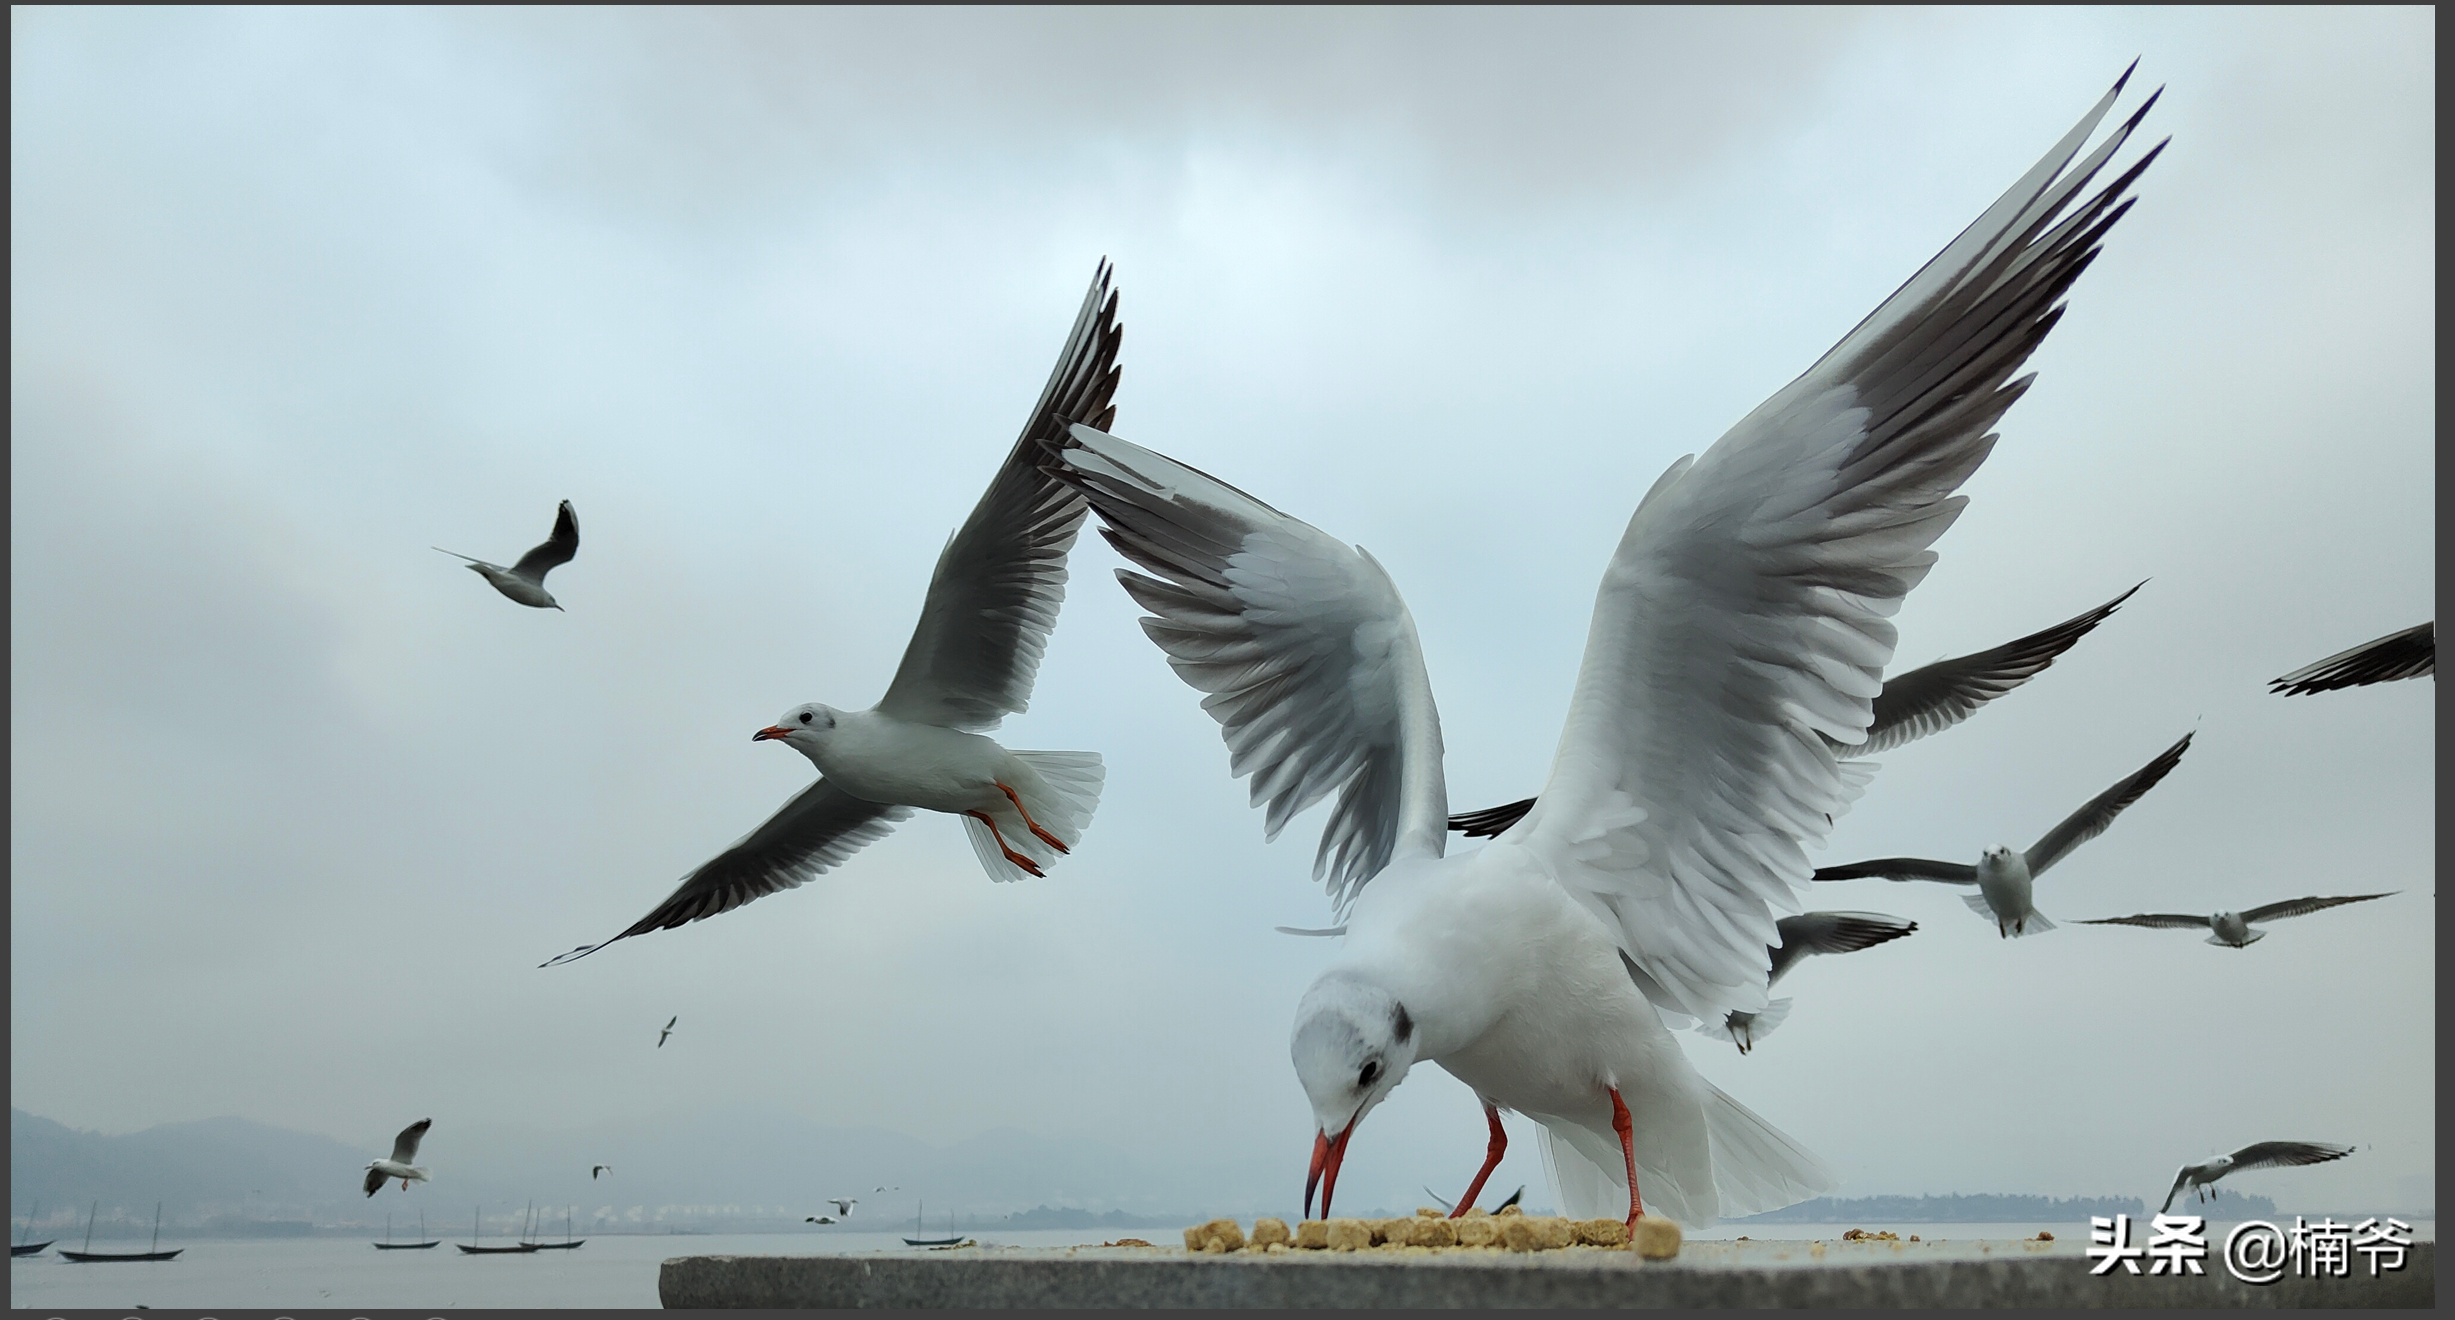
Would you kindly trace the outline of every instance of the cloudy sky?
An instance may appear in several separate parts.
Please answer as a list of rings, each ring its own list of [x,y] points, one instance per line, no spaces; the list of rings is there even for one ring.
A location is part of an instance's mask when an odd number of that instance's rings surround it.
[[[2402,12],[119,12],[11,10],[11,1102],[89,1129],[236,1113],[378,1147],[409,1117],[492,1122],[777,1114],[951,1141],[1001,1126],[1124,1149],[1184,1208],[1295,1199],[1311,1133],[1284,1044],[1295,998],[1331,950],[1270,931],[1329,919],[1308,870],[1319,811],[1267,846],[1210,722],[1135,627],[1108,548],[1087,537],[1030,713],[1004,726],[1009,746],[1099,749],[1110,780],[1086,846],[1044,881],[992,887],[950,820],[918,819],[820,883],[546,972],[541,959],[622,928],[811,777],[803,758],[747,736],[799,701],[874,701],[903,647],[934,557],[1021,424],[1098,259],[1116,260],[1126,335],[1117,427],[1374,551],[1409,596],[1441,701],[1456,806],[1535,792],[1549,763],[1602,561],[1643,489],[1802,369],[2034,161],[2135,55],[2167,150],[2072,303],[1900,627],[1903,667],[1997,643],[2149,584],[2053,671],[1953,732],[1892,754],[1825,859],[2021,846],[2190,729],[2198,743],[2171,778],[2039,886],[2057,933],[2007,944],[1944,887],[1855,882],[1816,899],[1918,919],[1911,940],[1795,972],[1791,1021],[1753,1057],[1688,1037],[1703,1072],[1833,1162],[1846,1192],[2160,1193],[2179,1162],[2270,1137],[2360,1143],[2358,1157],[2244,1188],[2381,1210],[2435,1199],[2434,682],[2282,700],[2265,678],[2434,614],[2435,17]],[[1464,1183],[1484,1141],[1471,1093],[1427,1066],[1358,1135],[1343,1189],[1365,1206]],[[2290,922],[2248,951],[2072,919],[2391,889],[2397,897]],[[568,613],[521,610],[428,546],[509,561],[572,499],[584,548],[551,582]],[[1542,1184],[1531,1140],[1498,1178]]]

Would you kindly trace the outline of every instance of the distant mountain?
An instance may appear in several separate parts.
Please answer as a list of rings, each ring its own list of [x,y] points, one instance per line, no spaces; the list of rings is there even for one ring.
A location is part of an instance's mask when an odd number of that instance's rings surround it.
[[[168,1222],[193,1224],[218,1218],[264,1221],[305,1219],[308,1205],[335,1200],[333,1177],[348,1179],[374,1155],[326,1138],[229,1117],[170,1124],[116,1137],[82,1131],[11,1108],[10,1177],[13,1206],[43,1205],[46,1223],[83,1222],[85,1209],[99,1199],[101,1232],[117,1220],[150,1224],[155,1202],[163,1202]]]
[[[2085,1224],[2091,1216],[2129,1215],[2138,1220],[2153,1213],[2154,1207],[2136,1198],[2055,1198],[2031,1195],[1982,1194],[1941,1196],[1880,1196],[1857,1198],[1818,1198],[1729,1223],[1994,1223],[2017,1222]],[[2236,1194],[2219,1188],[2216,1202],[2182,1212],[2214,1219],[2271,1218],[2277,1214],[2274,1202],[2265,1196]]]

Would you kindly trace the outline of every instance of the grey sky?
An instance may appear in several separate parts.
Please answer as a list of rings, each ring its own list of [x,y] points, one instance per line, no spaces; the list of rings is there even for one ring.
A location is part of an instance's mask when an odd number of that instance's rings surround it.
[[[1892,754],[1824,859],[2020,846],[2195,725],[2198,744],[2170,779],[2039,885],[2055,934],[2005,944],[1942,886],[1820,886],[1819,904],[1915,917],[1917,936],[1790,975],[1797,1011],[1754,1057],[1690,1036],[1705,1074],[1832,1161],[1848,1192],[2156,1193],[2180,1162],[2270,1137],[2363,1143],[2359,1157],[2271,1178],[2330,1202],[2404,1204],[2435,1158],[2434,682],[2281,700],[2263,679],[2434,614],[2435,19],[2430,11],[1528,13],[12,11],[12,1103],[107,1131],[232,1112],[368,1144],[429,1113],[438,1168],[454,1121],[721,1114],[744,1105],[948,1142],[999,1126],[1119,1146],[1197,1207],[1297,1189],[1311,1130],[1284,1048],[1293,1002],[1329,949],[1269,930],[1328,919],[1308,870],[1319,811],[1266,847],[1211,723],[1134,625],[1106,547],[1087,537],[1030,713],[1006,724],[1007,745],[1103,751],[1110,785],[1085,846],[1045,882],[991,887],[949,820],[919,819],[815,885],[547,972],[542,958],[620,929],[810,778],[803,759],[748,735],[799,701],[871,702],[904,646],[933,557],[1020,426],[1098,258],[1116,260],[1126,334],[1117,428],[1374,551],[1408,594],[1442,703],[1452,803],[1480,807],[1541,787],[1605,553],[1648,483],[1810,363],[2035,159],[2137,54],[2169,149],[2089,274],[1901,625],[1901,666],[1997,643],[2152,581],[2052,671],[1956,731]],[[1472,1174],[1483,1126],[1466,1089],[1427,1066],[1357,1136],[1342,1192],[1395,1206]],[[2288,922],[2248,951],[2075,919],[2382,889],[2402,896]],[[551,582],[568,614],[518,609],[428,545],[505,561],[543,537],[559,498],[578,507],[584,548]],[[1496,1179],[1542,1182],[1531,1141]],[[647,1048],[671,1013],[693,1053]]]

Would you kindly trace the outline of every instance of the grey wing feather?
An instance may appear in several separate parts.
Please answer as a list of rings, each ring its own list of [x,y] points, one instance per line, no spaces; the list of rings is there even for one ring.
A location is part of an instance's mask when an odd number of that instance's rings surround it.
[[[1913,858],[1886,858],[1815,869],[1811,879],[1819,882],[1866,878],[1883,878],[1896,881],[1925,880],[1958,884],[1974,884],[1978,881],[1975,867],[1965,864]]]
[[[2110,601],[2071,619],[1988,650],[1937,662],[1887,679],[1873,702],[1873,718],[1865,743],[1852,748],[1828,741],[1837,754],[1859,757],[1875,755],[1958,724],[1987,703],[2034,678],[2114,612],[2140,588],[2136,586]]]
[[[1046,644],[1064,598],[1067,556],[1089,509],[1082,495],[1044,471],[1043,464],[1072,423],[1106,427],[1113,421],[1122,331],[1115,323],[1116,297],[1109,287],[1112,270],[1102,261],[1063,351],[1025,428],[974,510],[942,550],[916,630],[879,709],[907,719],[974,731],[994,728],[1006,714],[1025,711]]]
[[[2326,1143],[2291,1142],[2257,1142],[2234,1153],[2230,1172],[2270,1168],[2302,1166],[2331,1161],[2353,1153],[2353,1147]]]
[[[2246,922],[2252,923],[2310,914],[2336,906],[2386,897],[2399,891],[2390,891],[2383,893],[2325,897],[2316,896],[2276,902],[2248,910],[2241,914]]]
[[[2081,844],[2101,835],[2121,812],[2161,781],[2180,761],[2196,734],[2187,734],[2139,770],[2090,800],[2026,851],[2025,860],[2033,880]]]
[[[2163,1214],[2170,1209],[2175,1198],[2186,1186],[2191,1170],[2190,1166],[2185,1166],[2178,1172],[2177,1177],[2158,1213]]]
[[[1811,911],[1778,920],[1775,924],[1783,939],[1773,950],[1768,986],[1778,980],[1799,958],[1813,954],[1834,954],[1860,951],[1916,932],[1917,922],[1881,913],[1844,911]]]
[[[574,508],[569,500],[560,501],[555,525],[549,539],[525,553],[512,569],[513,574],[535,581],[541,581],[548,571],[570,561],[576,554],[579,542],[579,535]]]
[[[431,1125],[431,1119],[422,1119],[402,1130],[397,1136],[391,1158],[396,1163],[413,1164],[419,1144]]]
[[[2192,929],[2208,929],[2212,924],[2207,915],[2181,914],[2136,914],[2130,916],[2102,919],[2084,920],[2076,924],[2119,924],[2149,928]]]
[[[554,966],[583,957],[613,942],[657,930],[673,928],[725,912],[762,897],[797,886],[842,864],[864,847],[889,833],[895,824],[910,817],[914,808],[866,801],[843,791],[822,778],[794,797],[753,832],[692,872],[661,905],[609,941],[573,950],[540,966]]]
[[[381,1171],[371,1168],[366,1171],[362,1186],[366,1195],[372,1197],[379,1191],[389,1176]]]
[[[2434,676],[2434,620],[2375,640],[2331,656],[2270,681],[2271,692],[2286,695],[2300,695],[2427,675]]]

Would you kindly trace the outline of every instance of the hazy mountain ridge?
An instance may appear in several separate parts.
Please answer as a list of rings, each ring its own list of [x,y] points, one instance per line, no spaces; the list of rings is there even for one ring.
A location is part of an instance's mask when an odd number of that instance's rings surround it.
[[[2154,1208],[2138,1198],[2086,1197],[2059,1198],[2014,1194],[1957,1194],[1942,1196],[1875,1196],[1855,1198],[1817,1198],[1729,1223],[1941,1223],[2070,1222],[2084,1225],[2090,1217],[2124,1215],[2144,1220]],[[2219,1187],[2216,1201],[2181,1210],[2213,1219],[2272,1218],[2278,1213],[2274,1201],[2263,1195],[2233,1193]]]

